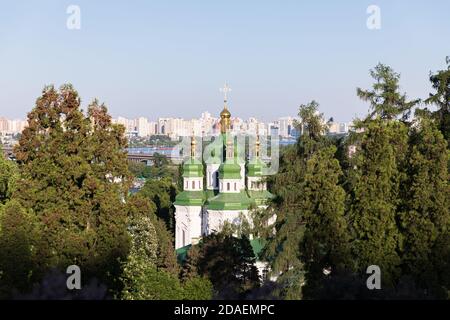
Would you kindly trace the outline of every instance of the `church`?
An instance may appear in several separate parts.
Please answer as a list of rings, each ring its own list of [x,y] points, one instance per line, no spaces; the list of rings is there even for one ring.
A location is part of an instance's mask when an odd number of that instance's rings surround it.
[[[263,175],[265,166],[260,153],[260,141],[258,133],[246,152],[245,143],[238,143],[238,137],[231,132],[231,115],[227,105],[227,87],[225,87],[224,107],[220,115],[220,135],[204,149],[208,152],[200,154],[196,151],[201,143],[197,143],[196,137],[191,136],[190,157],[184,161],[182,168],[183,190],[176,198],[175,205],[175,249],[197,244],[201,238],[215,232],[220,232],[223,226],[227,222],[235,225],[241,223],[243,216],[251,223],[250,213],[252,209],[267,207],[267,202],[273,195],[267,191],[267,186]]]

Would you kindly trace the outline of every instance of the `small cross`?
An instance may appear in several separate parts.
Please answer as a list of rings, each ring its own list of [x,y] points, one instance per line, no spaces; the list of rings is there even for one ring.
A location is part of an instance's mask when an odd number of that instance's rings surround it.
[[[219,91],[224,93],[224,102],[227,102],[228,96],[228,92],[232,91],[232,90],[228,85],[226,82],[224,86],[225,87],[218,89],[221,90]]]

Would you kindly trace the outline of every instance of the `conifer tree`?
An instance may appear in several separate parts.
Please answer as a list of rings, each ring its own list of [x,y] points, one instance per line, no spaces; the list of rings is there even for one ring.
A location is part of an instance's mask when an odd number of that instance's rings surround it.
[[[429,98],[425,100],[425,103],[429,105],[434,105],[438,107],[437,111],[433,112],[433,117],[438,121],[438,126],[444,137],[447,141],[449,149],[450,147],[450,57],[447,57],[446,60],[447,65],[447,69],[441,70],[434,74],[430,74],[430,81],[435,92],[430,94]]]
[[[0,205],[5,204],[7,200],[9,200],[13,192],[18,175],[17,168],[14,162],[8,160],[4,158],[3,151],[0,144]]]
[[[36,275],[33,271],[38,261],[38,257],[33,249],[39,241],[38,226],[34,215],[28,210],[24,208],[15,200],[10,200],[5,206],[0,205],[0,299],[11,298],[14,291],[21,292],[29,290],[33,281],[37,280]]]
[[[40,257],[42,272],[54,267],[64,270],[70,265],[79,265],[87,281],[93,275],[111,287],[120,272],[120,260],[127,256],[129,241],[127,230],[127,211],[125,201],[129,186],[129,177],[125,149],[127,143],[122,126],[112,124],[105,106],[95,101],[89,106],[86,116],[82,111],[78,94],[71,85],[64,85],[58,90],[51,86],[45,88],[32,111],[28,115],[28,125],[23,132],[18,145],[15,150],[21,177],[18,181],[14,197],[25,208],[29,209],[36,216],[42,237],[35,248],[36,254]]]
[[[349,239],[347,225],[344,215],[345,205],[345,193],[339,182],[341,171],[338,160],[334,158],[337,147],[331,146],[318,151],[307,161],[304,187],[301,191],[304,195],[304,199],[301,205],[305,223],[305,229],[302,241],[300,254],[306,273],[306,284],[303,290],[303,297],[308,298],[315,298],[323,288],[325,278],[338,276],[349,268]]]
[[[367,119],[379,118],[385,120],[391,120],[396,119],[401,115],[403,120],[405,120],[409,117],[411,110],[420,100],[407,101],[407,98],[405,94],[400,93],[399,86],[400,75],[397,73],[390,67],[380,63],[374,69],[370,70],[371,77],[375,80],[372,91],[359,88],[357,90],[357,95],[364,101],[368,101],[371,106],[371,111]]]
[[[409,161],[407,166],[408,178],[403,193],[404,201],[400,219],[402,233],[404,237],[404,243],[402,253],[402,270],[405,275],[412,276],[420,287],[436,297],[446,297],[449,283],[447,273],[450,259],[449,255],[450,249],[450,187],[448,181],[446,141],[431,119],[423,117],[418,119],[417,125],[413,127],[410,137],[410,150],[408,156]]]
[[[264,249],[264,255],[271,263],[272,274],[280,275],[280,281],[289,285],[295,293],[287,289],[283,291],[292,298],[300,298],[300,293],[298,289],[303,279],[303,274],[297,270],[303,268],[303,263],[301,258],[300,245],[305,229],[305,210],[304,205],[308,201],[303,191],[305,187],[307,162],[319,151],[331,144],[324,135],[328,130],[322,114],[318,110],[318,103],[313,101],[308,104],[300,106],[299,111],[300,122],[296,124],[298,129],[302,132],[297,144],[283,152],[280,162],[280,170],[270,181],[271,190],[275,195],[275,199],[268,209],[267,214],[276,214],[275,232],[270,236]]]
[[[222,233],[214,233],[202,239],[199,245],[199,250],[200,254],[197,266],[198,274],[209,279],[213,285],[214,288],[220,298],[231,299],[242,298],[249,292],[259,286],[259,278],[258,271],[255,265],[256,259],[249,240],[245,236],[238,238]]]
[[[350,225],[352,233],[352,251],[358,273],[363,274],[370,265],[377,265],[381,268],[383,281],[387,286],[393,285],[399,274],[400,258],[398,254],[400,235],[396,224],[397,216],[397,208],[399,204],[399,185],[402,180],[402,176],[397,159],[399,150],[405,149],[407,137],[407,127],[400,122],[387,122],[380,119],[369,122],[360,141],[359,151],[354,155],[354,179],[352,183],[352,190],[350,210]],[[399,145],[404,147],[398,149]]]

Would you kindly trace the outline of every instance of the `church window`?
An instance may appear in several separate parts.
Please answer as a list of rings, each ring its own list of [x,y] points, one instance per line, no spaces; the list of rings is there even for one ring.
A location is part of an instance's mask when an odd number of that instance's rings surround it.
[[[230,183],[227,183],[227,191],[230,191]]]

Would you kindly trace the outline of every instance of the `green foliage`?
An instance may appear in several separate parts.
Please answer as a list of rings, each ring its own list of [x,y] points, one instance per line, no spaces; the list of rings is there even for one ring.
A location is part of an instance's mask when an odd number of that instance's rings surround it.
[[[441,70],[434,74],[430,74],[430,81],[435,92],[434,93],[430,93],[429,98],[424,101],[428,105],[435,105],[438,109],[432,113],[433,118],[437,120],[439,130],[441,131],[447,141],[449,149],[450,147],[450,57],[446,58],[447,69]]]
[[[148,179],[153,177],[152,172],[152,167],[147,165],[147,164],[140,162],[133,162],[129,161],[128,164],[128,168],[130,172],[134,176],[138,178],[143,178]]]
[[[174,247],[173,235],[167,229],[166,225],[164,221],[158,218],[153,221],[155,227],[158,239],[157,267],[164,270],[173,275],[179,275],[179,265],[177,261],[176,253]]]
[[[300,243],[305,229],[304,204],[307,200],[303,191],[305,187],[307,163],[318,151],[331,144],[324,135],[327,129],[323,116],[318,110],[318,103],[313,101],[308,104],[299,106],[299,115],[301,122],[297,125],[302,128],[303,133],[295,146],[285,149],[281,155],[279,172],[269,180],[270,191],[276,196],[268,209],[266,218],[276,213],[275,233],[269,234],[267,244],[264,250],[264,256],[271,262],[273,274],[286,272],[292,268],[298,268],[302,267],[300,248]]]
[[[128,258],[123,270],[122,280],[124,284],[124,288],[121,295],[122,299],[131,300],[176,300],[184,298],[184,292],[178,279],[178,278],[163,270],[158,270],[156,266],[149,262],[144,255],[138,254],[131,254]]]
[[[174,227],[174,210],[173,203],[175,199],[177,193],[177,189],[170,178],[164,178],[162,179],[148,179],[143,187],[139,192],[139,194],[151,200],[156,206],[156,215],[164,221],[166,225],[169,230],[173,231]]]
[[[402,148],[396,147],[406,145],[407,133],[406,127],[400,123],[385,123],[380,120],[371,122],[365,130],[359,150],[355,156],[354,161],[355,167],[354,171],[353,192],[351,196],[350,216],[352,237],[352,249],[356,264],[356,269],[360,274],[365,273],[366,268],[371,265],[378,265],[383,271],[383,282],[387,285],[393,285],[393,281],[398,277],[400,260],[398,254],[400,235],[396,224],[397,214],[397,207],[399,203],[399,187],[402,178],[400,165],[397,160],[399,152]]]
[[[337,147],[332,146],[324,148],[316,153],[307,161],[304,186],[302,190],[304,198],[301,204],[305,223],[305,230],[301,245],[301,256],[306,273],[306,283],[303,294],[307,298],[315,298],[325,279],[324,270],[328,270],[332,275],[341,273],[349,267],[349,240],[347,222],[344,216],[345,208],[345,192],[339,184],[339,178],[342,173],[338,162],[334,157]]]
[[[196,246],[191,246],[191,248],[187,251],[186,258],[182,265],[182,268],[180,272],[180,277],[182,281],[186,281],[194,278],[199,275],[198,274],[198,270],[197,266],[199,262],[200,254],[199,247],[195,245]]]
[[[214,233],[202,239],[199,245],[199,255],[197,269],[199,275],[207,277],[212,283],[215,290],[221,298],[242,298],[249,292],[259,286],[259,280],[258,271],[255,265],[256,260],[250,242],[246,236],[238,238],[222,233]]]
[[[401,230],[404,236],[404,244],[402,252],[402,271],[416,279],[418,285],[437,296],[446,296],[445,286],[449,287],[447,272],[449,265],[450,240],[449,236],[450,224],[450,189],[448,181],[446,142],[432,120],[425,118],[419,118],[417,125],[413,128],[410,137],[410,149],[408,155],[408,180],[405,184],[402,210],[400,218]]]
[[[32,271],[38,262],[38,257],[34,248],[40,240],[36,217],[29,211],[25,209],[16,201],[12,199],[5,206],[0,205],[0,294],[0,298],[10,298],[14,290],[22,292],[29,289],[32,281],[36,279],[36,275]]]
[[[137,250],[150,262],[156,265],[157,261],[158,247],[158,237],[153,222],[156,218],[154,217],[155,205],[149,200],[138,195],[130,197],[128,201],[129,211],[130,209],[129,216],[128,229],[131,239],[131,255]]]
[[[41,97],[37,99],[35,108],[28,114],[28,127],[23,131],[19,144],[15,150],[21,177],[17,182],[14,197],[21,205],[34,215],[42,237],[34,249],[40,260],[36,266],[43,272],[52,268],[58,268],[62,270],[73,264],[80,266],[87,280],[93,275],[104,282],[112,289],[120,270],[119,260],[125,258],[128,252],[129,240],[127,229],[127,209],[124,200],[129,188],[129,176],[125,151],[126,143],[123,126],[112,124],[106,108],[95,101],[89,106],[86,116],[80,108],[80,98],[71,85],[64,85],[57,91],[51,86],[44,89]]]
[[[0,145],[0,204],[4,204],[8,200],[10,199],[15,187],[15,183],[18,177],[18,171],[16,166],[14,162],[4,159],[3,152]]]
[[[194,277],[189,279],[184,283],[183,287],[184,295],[184,299],[189,300],[211,300],[213,295],[213,287],[211,282],[207,278],[201,277]]]
[[[377,117],[386,120],[393,120],[402,114],[402,118],[406,120],[409,116],[411,109],[421,100],[407,101],[406,95],[399,92],[399,85],[400,75],[394,72],[393,68],[380,63],[372,70],[370,70],[370,75],[375,81],[372,91],[357,88],[357,94],[362,100],[370,103],[372,111],[368,117],[370,119]]]

